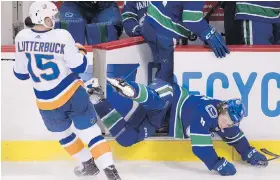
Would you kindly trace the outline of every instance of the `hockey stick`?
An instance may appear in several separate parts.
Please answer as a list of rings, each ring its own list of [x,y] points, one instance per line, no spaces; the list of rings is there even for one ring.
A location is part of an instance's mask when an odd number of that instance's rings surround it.
[[[213,14],[217,9],[218,8],[222,5],[223,1],[219,1],[215,6],[211,8],[209,12],[208,12],[204,18],[209,24],[209,20],[210,16],[214,15]]]
[[[217,9],[218,8],[222,5],[223,1],[219,1],[215,6],[211,8],[209,12],[204,16],[204,18],[207,22],[209,25],[209,20],[210,18]],[[191,41],[195,41],[197,39],[197,35],[196,35],[192,33],[188,36],[188,39]]]
[[[273,158],[267,160],[270,161],[275,159],[279,159],[280,157],[280,155],[278,155],[267,150],[268,149],[263,148],[259,150],[263,151],[262,152],[270,156],[273,156]]]
[[[135,70],[137,70],[140,65],[139,62],[138,64],[126,77],[121,80],[125,81]]]

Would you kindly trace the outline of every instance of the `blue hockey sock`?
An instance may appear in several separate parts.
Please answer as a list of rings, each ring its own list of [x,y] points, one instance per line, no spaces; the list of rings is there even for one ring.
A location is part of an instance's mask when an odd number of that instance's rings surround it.
[[[163,109],[165,105],[165,103],[160,97],[158,93],[154,90],[141,84],[136,83],[131,81],[132,82],[127,82],[130,86],[134,88],[136,95],[131,99],[137,102],[145,108],[151,110],[156,110]]]
[[[116,136],[125,126],[126,122],[120,113],[114,108],[112,106],[107,100],[104,100],[94,105],[97,113],[102,121],[106,127],[110,132],[112,136]]]

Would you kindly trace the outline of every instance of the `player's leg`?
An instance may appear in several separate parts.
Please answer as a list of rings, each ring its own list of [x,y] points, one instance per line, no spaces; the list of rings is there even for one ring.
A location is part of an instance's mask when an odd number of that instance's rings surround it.
[[[94,12],[94,16],[91,23],[86,26],[87,36],[86,34],[88,44],[92,44],[91,45],[118,40],[122,32],[122,23],[121,18],[120,11],[116,3],[114,2],[112,3],[104,3],[104,8],[103,6],[100,10],[99,8],[95,14]]]
[[[157,110],[164,109],[166,105],[166,101],[163,97],[170,95],[171,96],[173,95],[172,90],[172,86],[164,81],[157,79],[151,83],[152,84],[148,87],[146,86],[132,81],[126,82],[120,79],[107,78],[108,82],[122,95],[135,101],[139,103],[140,105],[149,110]]]
[[[95,87],[88,90],[89,94],[91,94],[91,99],[94,104],[97,113],[101,120],[110,132],[112,136],[116,137],[116,141],[121,145],[125,147],[130,146],[143,140],[148,137],[153,135],[158,127],[161,127],[165,118],[163,118],[165,112],[155,111],[151,111],[151,113],[147,113],[147,110],[142,107],[143,106],[138,106],[138,107],[127,121],[125,121],[121,114],[105,99],[103,97],[102,93],[100,93],[100,87],[97,85],[92,85]]]
[[[280,43],[280,23],[276,23],[278,24],[273,24],[273,41],[274,39],[273,44],[275,44],[279,45]]]
[[[115,137],[125,126],[126,124],[126,122],[120,113],[105,99],[101,101],[94,105],[96,111],[101,120],[105,126],[109,131],[111,135]]]
[[[130,117],[127,121],[122,116],[115,108],[110,102],[105,99],[103,90],[102,89],[98,84],[98,80],[93,78],[93,79],[85,83],[86,87],[89,88],[87,91],[90,95],[90,99],[91,101],[94,105],[96,112],[100,118],[103,123],[110,132],[113,137],[117,136],[129,123],[129,126],[137,128],[141,123],[145,117],[147,113],[147,112],[142,106],[138,106],[137,108]],[[123,104],[119,102],[118,106],[123,106]]]
[[[174,77],[173,72],[174,68],[173,61],[174,53],[174,49],[176,44],[176,40],[172,38],[160,35],[161,34],[156,34],[158,50],[159,54],[160,70],[156,73],[156,77],[172,84],[174,81]]]
[[[146,21],[144,21],[141,32],[144,38],[149,45],[151,49],[153,56],[153,58],[154,62],[159,64],[160,66],[156,74],[156,78],[158,78],[170,83],[173,83],[173,61],[174,45],[175,43],[172,38],[159,35],[156,31],[154,27]]]
[[[84,145],[79,137],[75,134],[71,128],[72,121],[69,118],[64,112],[61,112],[61,109],[66,108],[64,107],[69,105],[67,104],[62,107],[61,108],[49,111],[44,110],[40,110],[41,115],[48,130],[54,134],[54,135],[66,152],[80,163],[81,164],[74,169],[74,173],[78,176],[94,175],[98,173],[100,171],[99,170],[95,164],[93,159],[88,149],[85,148]]]
[[[121,114],[116,111],[106,100],[104,100],[95,105],[96,111],[101,119],[102,121],[109,130],[112,136],[114,136],[117,142],[122,146],[127,147],[137,143],[154,134],[156,130],[155,126],[151,124],[146,115],[146,113],[144,109],[139,109],[139,107],[127,122],[126,122],[122,116],[121,118]]]
[[[254,21],[244,20],[243,23],[243,32],[244,36],[245,44],[250,45],[269,45],[271,44],[270,40],[273,39],[273,29],[272,24],[268,23],[258,22]]]
[[[156,35],[157,33],[154,27],[148,22],[144,20],[144,22],[141,28],[141,33],[143,37],[149,46],[151,50],[153,56],[153,60],[156,65],[157,69],[156,76],[156,78],[160,78],[162,77],[158,77],[160,73],[161,69],[161,62],[159,56],[159,48],[157,40],[157,36]]]
[[[144,140],[148,137],[152,136],[156,131],[156,127],[150,122],[147,116],[146,116],[138,127],[133,127],[135,126],[131,125],[128,123],[124,129],[116,136],[116,141],[121,145],[125,147],[128,147],[133,145]]]
[[[76,42],[77,42],[84,45],[85,43],[85,32],[86,22],[85,18],[81,15],[81,10],[80,8],[75,2],[65,1],[62,5],[60,9],[60,25],[62,29],[64,29],[68,30],[73,37],[75,41]]]
[[[109,180],[120,179],[117,171],[114,165],[114,163],[111,150],[109,145],[105,138],[101,135],[101,131],[99,127],[96,123],[97,119],[93,105],[90,100],[86,91],[84,88],[80,87],[73,96],[70,100],[71,106],[72,104],[71,110],[70,117],[73,121],[75,126],[78,130],[79,136],[88,146],[91,153],[95,160],[95,162],[100,169],[103,169]]]

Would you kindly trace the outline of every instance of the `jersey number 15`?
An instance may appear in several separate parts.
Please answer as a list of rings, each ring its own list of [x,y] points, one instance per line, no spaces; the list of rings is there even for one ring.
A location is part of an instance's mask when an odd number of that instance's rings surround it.
[[[41,79],[43,79],[47,81],[50,81],[55,79],[59,76],[60,72],[58,67],[57,64],[51,61],[50,60],[54,59],[54,55],[36,54],[34,54],[36,65],[38,69],[43,70],[51,69],[52,71],[53,72],[49,74],[45,73],[39,74],[38,76],[33,72],[31,62],[32,62],[32,58],[30,53],[26,53],[26,57],[28,58],[28,70],[34,82],[41,82]],[[45,63],[43,63],[43,59],[47,60],[47,62]]]

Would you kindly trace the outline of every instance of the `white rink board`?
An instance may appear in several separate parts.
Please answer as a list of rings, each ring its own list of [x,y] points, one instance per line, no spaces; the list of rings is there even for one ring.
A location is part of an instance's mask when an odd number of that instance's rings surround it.
[[[249,115],[244,121],[241,126],[244,131],[250,140],[280,140],[280,116],[270,117],[265,114],[262,107],[266,107],[263,102],[261,93],[265,75],[273,72],[279,75],[280,59],[280,52],[233,52],[225,58],[221,59],[217,59],[212,52],[179,52],[175,51],[174,65],[175,73],[178,79],[179,84],[182,84],[182,80],[183,72],[197,72],[203,76],[199,79],[194,79],[190,80],[190,91],[200,91],[201,94],[206,94],[207,82],[209,75],[218,72],[223,75],[228,82],[229,87],[226,89],[222,88],[222,84],[220,80],[215,80],[213,88],[214,97],[224,99],[241,97],[239,90],[233,77],[234,71],[238,80],[238,76],[242,80],[243,84],[246,84],[249,76],[254,80],[248,97],[249,110],[248,108]],[[54,140],[55,138],[46,130],[35,103],[35,99],[31,83],[31,81],[19,81],[13,74],[12,70],[14,61],[1,61],[2,98],[1,102],[2,108],[1,121],[2,129],[2,140]],[[105,75],[107,64],[141,63],[137,71],[136,82],[147,84],[147,64],[152,58],[151,53],[147,44],[139,44],[131,46],[107,51],[106,50],[94,49],[93,53],[88,53],[89,64],[93,66],[95,76],[99,77],[101,84],[105,85]],[[275,80],[271,80],[264,84],[268,84],[268,108],[272,111],[276,109],[278,101],[278,105],[280,109],[280,79]],[[14,53],[3,52],[1,58],[14,58]],[[254,71],[257,77],[254,79]]]
[[[248,115],[241,124],[241,126],[249,140],[280,140],[280,130],[279,132],[280,123],[280,52],[233,52],[225,58],[221,59],[216,58],[212,52],[188,52],[176,51],[174,57],[174,71],[180,85],[187,84],[187,78],[183,81],[183,72],[195,72],[197,73],[186,74],[185,77],[198,76],[197,78],[191,78],[189,81],[189,91],[198,91],[203,95],[207,94],[206,88],[208,88],[208,93],[212,83],[213,85],[213,97],[221,99],[241,98],[241,94],[246,98],[247,94],[244,92],[240,93],[237,85],[242,86],[243,83],[252,89],[249,91],[245,88],[248,92]],[[209,78],[210,74],[213,77],[221,77],[223,80],[216,79],[213,84]],[[274,72],[277,78],[267,81],[264,79],[269,79],[273,76],[268,74]],[[265,107],[274,112],[274,115],[267,115],[267,111]],[[266,85],[268,88],[268,93],[264,91]],[[247,82],[250,75],[251,82]],[[264,105],[267,100],[268,105]],[[224,83],[225,88],[221,87]],[[228,89],[227,86],[227,80],[228,82]]]

